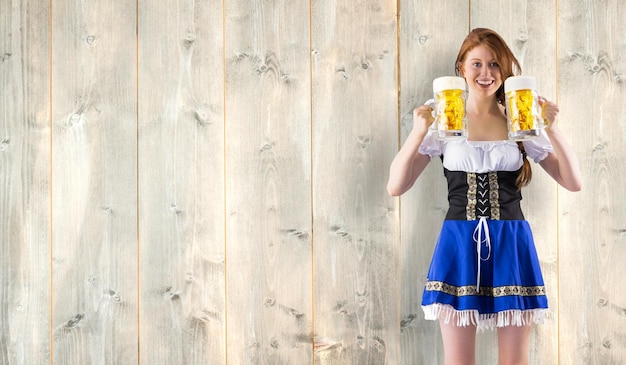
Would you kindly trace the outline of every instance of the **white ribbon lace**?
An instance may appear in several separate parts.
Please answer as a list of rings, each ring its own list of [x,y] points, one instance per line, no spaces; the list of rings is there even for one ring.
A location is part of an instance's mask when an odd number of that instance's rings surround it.
[[[476,290],[479,294],[481,271],[481,261],[486,261],[490,259],[491,253],[491,244],[489,232],[489,228],[487,222],[488,217],[480,216],[478,223],[473,233],[473,239],[476,243],[477,255],[477,279]],[[481,251],[481,247],[483,243],[487,246],[488,250],[488,254],[486,258],[482,258]]]

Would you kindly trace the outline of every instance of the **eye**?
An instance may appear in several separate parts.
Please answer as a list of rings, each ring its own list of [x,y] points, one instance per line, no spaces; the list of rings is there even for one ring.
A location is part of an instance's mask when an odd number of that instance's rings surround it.
[[[490,67],[494,68],[498,68],[499,67],[498,63],[494,62],[492,62],[491,64],[490,62]]]
[[[478,67],[477,68],[481,67],[481,63],[479,62],[476,62],[472,63],[473,68],[474,67]]]

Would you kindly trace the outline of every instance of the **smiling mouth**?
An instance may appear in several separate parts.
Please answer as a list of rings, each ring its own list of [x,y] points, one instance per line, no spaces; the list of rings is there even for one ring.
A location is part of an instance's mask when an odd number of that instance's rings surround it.
[[[475,82],[481,86],[491,86],[494,82],[494,80],[478,80]]]

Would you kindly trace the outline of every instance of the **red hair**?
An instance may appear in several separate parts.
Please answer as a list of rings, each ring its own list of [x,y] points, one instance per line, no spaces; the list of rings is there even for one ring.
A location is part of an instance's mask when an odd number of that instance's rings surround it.
[[[461,72],[461,66],[469,52],[477,46],[483,46],[489,50],[493,55],[500,69],[502,80],[506,80],[508,77],[521,74],[521,66],[504,40],[499,34],[492,30],[484,28],[475,28],[466,37],[462,44],[458,54],[455,66],[457,75]],[[503,84],[496,93],[496,97],[499,103],[504,104],[504,89]]]
[[[502,37],[493,30],[484,28],[474,28],[467,36],[462,44],[456,59],[455,67],[457,75],[460,74],[462,65],[468,53],[477,46],[483,46],[489,50],[493,55],[499,67],[502,80],[506,80],[509,76],[520,75],[522,71],[519,62]],[[518,141],[518,145],[523,157],[523,166],[516,180],[516,184],[519,189],[529,184],[532,177],[532,170],[528,160],[522,143]],[[505,105],[504,84],[496,92],[496,99],[501,105]]]

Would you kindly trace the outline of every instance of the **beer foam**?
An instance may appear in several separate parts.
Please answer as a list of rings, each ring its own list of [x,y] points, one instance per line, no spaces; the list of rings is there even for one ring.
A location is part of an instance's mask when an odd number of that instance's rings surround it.
[[[440,91],[453,89],[462,90],[466,91],[466,86],[464,78],[453,76],[444,76],[434,79],[433,84],[433,91],[436,93]]]
[[[511,76],[505,80],[504,85],[505,92],[519,90],[535,90],[537,87],[537,83],[535,78],[530,76]]]

